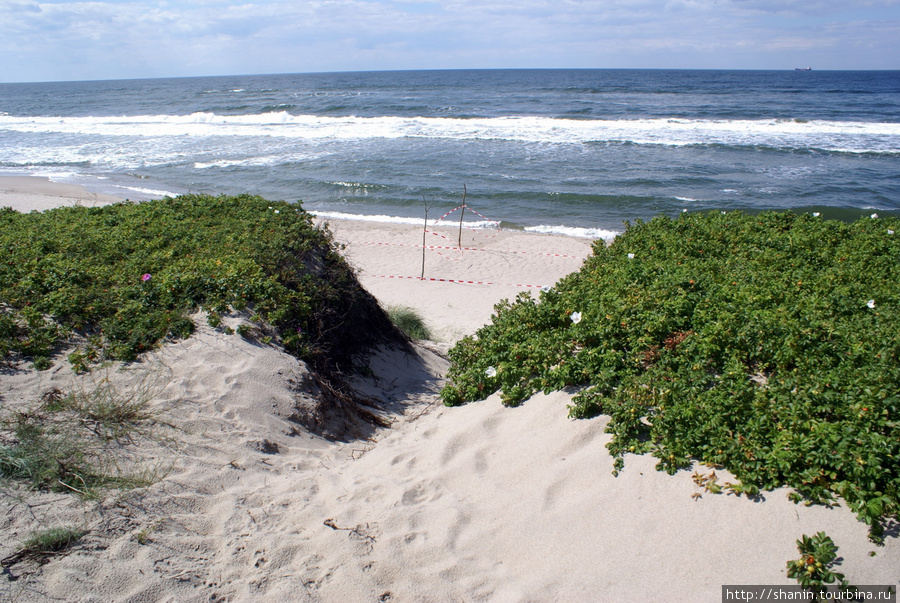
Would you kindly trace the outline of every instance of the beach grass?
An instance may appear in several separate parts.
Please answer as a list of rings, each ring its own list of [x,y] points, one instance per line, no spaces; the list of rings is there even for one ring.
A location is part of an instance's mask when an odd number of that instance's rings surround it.
[[[394,305],[387,308],[388,315],[394,324],[410,338],[418,340],[424,340],[431,339],[432,335],[431,331],[420,314],[412,308],[405,306]]]
[[[158,478],[154,471],[139,466],[130,453],[142,440],[155,438],[156,416],[149,405],[154,391],[141,384],[127,388],[115,386],[109,378],[103,378],[89,390],[65,393],[57,389],[48,390],[36,403],[3,410],[0,419],[0,478],[23,483],[35,489],[73,493],[85,499],[95,499],[105,488],[130,489],[148,486]]]
[[[571,417],[609,416],[610,450],[616,458],[615,471],[622,470],[627,452],[657,456],[659,469],[673,473],[697,461],[729,469],[740,481],[723,485],[723,492],[752,495],[781,486],[791,486],[795,501],[830,504],[838,495],[869,526],[876,541],[900,508],[900,288],[897,269],[900,250],[900,220],[869,217],[848,223],[789,213],[768,212],[757,215],[715,212],[707,215],[689,214],[633,224],[609,246],[599,241],[583,267],[535,299],[528,294],[498,305],[490,323],[460,342],[449,352],[452,364],[442,396],[449,406],[479,400],[499,391],[505,404],[518,405],[536,392],[579,388],[570,411]]]
[[[86,530],[70,526],[58,526],[60,527],[50,528],[32,533],[22,544],[23,549],[29,550],[36,555],[52,552],[57,552],[69,547],[80,539],[86,532]]]
[[[63,555],[89,531],[80,527],[62,525],[32,532],[20,545],[19,549],[14,553],[0,560],[0,565],[8,576],[10,581],[18,580],[19,576],[14,576],[9,569],[13,565],[25,561],[31,561],[43,564],[55,556]]]

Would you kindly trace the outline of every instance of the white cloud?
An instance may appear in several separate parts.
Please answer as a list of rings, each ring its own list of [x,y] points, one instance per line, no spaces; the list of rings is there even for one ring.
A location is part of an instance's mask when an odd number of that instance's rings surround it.
[[[844,0],[730,0],[735,6],[757,10],[764,12],[781,14],[786,13],[813,15],[820,15],[858,9],[887,9],[898,6],[898,0],[855,0],[851,3]]]
[[[163,0],[58,2],[0,1],[0,50],[7,59],[0,64],[0,81],[11,81],[373,69],[497,67],[686,67],[782,68],[800,64],[815,64],[817,68],[897,68],[900,55],[900,0],[872,0],[854,3],[835,0],[617,0],[449,0],[445,3],[414,0],[339,0],[263,1],[197,0],[175,3]]]

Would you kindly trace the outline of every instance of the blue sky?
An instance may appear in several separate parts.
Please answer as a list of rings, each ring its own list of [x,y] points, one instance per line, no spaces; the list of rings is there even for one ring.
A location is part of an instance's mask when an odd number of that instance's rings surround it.
[[[679,68],[789,69],[808,65],[816,69],[900,69],[900,0],[453,0],[437,2],[414,0],[215,0],[164,1],[150,0],[95,0],[80,2],[0,0],[0,81],[9,82],[398,69],[498,68]]]

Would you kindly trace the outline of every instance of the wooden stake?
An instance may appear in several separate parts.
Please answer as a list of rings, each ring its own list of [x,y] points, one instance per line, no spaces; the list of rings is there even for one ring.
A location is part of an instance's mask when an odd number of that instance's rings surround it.
[[[425,215],[424,221],[423,234],[422,257],[422,266],[420,279],[424,280],[425,261],[426,253],[427,220],[428,214],[428,206],[423,193],[423,203]]]
[[[458,246],[461,250],[461,238],[463,219],[464,214],[466,207],[466,196],[467,192],[464,184],[464,192],[461,209],[459,228],[458,242]]]

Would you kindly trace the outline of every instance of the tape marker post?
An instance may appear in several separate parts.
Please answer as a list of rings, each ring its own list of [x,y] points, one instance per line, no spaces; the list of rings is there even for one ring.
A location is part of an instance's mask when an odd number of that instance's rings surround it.
[[[494,233],[490,236],[482,235],[486,238],[494,238],[499,234],[500,226],[500,222],[487,217],[470,207],[465,203],[464,203],[446,213],[435,221],[432,226],[438,226],[443,220],[451,215],[458,210],[468,210],[481,218],[485,221],[493,224]],[[427,231],[432,234],[440,237],[449,241],[451,240],[443,234],[432,231]],[[469,226],[465,226],[461,221],[460,228],[464,227],[468,230],[475,232],[477,230],[484,230],[482,229],[477,229]],[[456,248],[460,248],[462,246],[457,244]]]
[[[522,251],[489,250],[470,247],[426,245],[423,237],[423,244],[419,245],[396,243],[372,242],[362,242],[363,244],[376,245],[410,247],[424,249],[441,250],[458,251],[459,257],[447,259],[459,260],[463,251],[537,255],[575,259],[581,259],[580,257],[566,254],[541,253]],[[417,280],[432,282],[527,288],[547,290],[550,288],[544,285],[497,283],[492,282],[460,279],[432,278],[425,278],[424,275],[419,277],[395,275],[368,275],[379,278]],[[495,226],[495,231],[490,237],[483,235],[487,238],[494,238],[499,234],[500,222],[491,219],[472,209],[465,202],[465,193],[463,203],[443,215],[434,222],[432,226],[437,226],[440,222],[458,210],[468,210]],[[425,232],[439,237],[445,240],[450,241],[444,234],[427,230],[427,209],[426,207],[426,223]],[[438,251],[439,256],[447,257],[443,252]],[[466,226],[466,228],[474,232],[475,228]],[[460,230],[463,225],[461,215]],[[424,255],[423,257],[423,273],[424,271]]]
[[[418,245],[398,243],[372,242],[367,241],[360,244],[408,247],[438,251],[441,256],[454,261],[459,261],[460,257],[451,257],[438,250],[444,250],[461,252],[466,251],[502,254],[537,255],[549,257],[555,257],[579,260],[584,259],[580,256],[565,254],[536,252],[517,250],[501,250],[485,249],[474,247],[464,247],[456,245]],[[433,222],[431,226],[438,226],[440,222],[455,212],[464,208],[480,217],[485,221],[489,222],[495,226],[493,235],[483,235],[485,239],[495,238],[499,234],[500,222],[492,219],[471,208],[466,204],[462,204],[449,211]],[[451,242],[447,236],[441,233],[426,228],[424,232]],[[467,226],[465,228],[473,232],[484,230]]]

